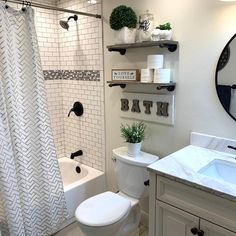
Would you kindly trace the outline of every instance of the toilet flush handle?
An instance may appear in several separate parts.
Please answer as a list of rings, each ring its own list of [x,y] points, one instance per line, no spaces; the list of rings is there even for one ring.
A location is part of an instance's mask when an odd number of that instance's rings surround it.
[[[147,180],[144,182],[145,187],[146,186],[149,186],[151,184],[149,182],[151,181]]]
[[[112,161],[115,162],[116,162],[116,158],[114,157],[112,157]]]

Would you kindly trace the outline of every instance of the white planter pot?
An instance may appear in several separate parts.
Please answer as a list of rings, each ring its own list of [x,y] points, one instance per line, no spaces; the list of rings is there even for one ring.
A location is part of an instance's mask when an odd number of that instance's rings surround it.
[[[171,40],[172,38],[173,33],[172,30],[164,30],[157,29],[153,30],[151,38],[152,41],[167,40]]]
[[[141,146],[142,142],[138,143],[127,143],[128,145],[128,155],[134,157],[139,156],[141,148]]]
[[[131,29],[127,27],[124,27],[120,30],[115,31],[115,44],[128,44],[135,43],[136,33],[136,29]]]

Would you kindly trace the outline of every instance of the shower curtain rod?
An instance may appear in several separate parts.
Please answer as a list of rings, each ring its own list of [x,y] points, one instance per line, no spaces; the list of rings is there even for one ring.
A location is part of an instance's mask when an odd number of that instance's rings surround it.
[[[46,5],[41,4],[29,1],[30,5],[33,7],[40,8],[44,9],[53,10],[57,11],[70,13],[78,15],[82,15],[90,17],[100,18],[101,20],[101,15],[88,13],[77,11],[67,9],[63,8],[56,7],[52,6]],[[8,2],[20,4],[23,4],[24,1],[26,4],[26,1],[18,0],[0,0],[6,2],[6,3]]]

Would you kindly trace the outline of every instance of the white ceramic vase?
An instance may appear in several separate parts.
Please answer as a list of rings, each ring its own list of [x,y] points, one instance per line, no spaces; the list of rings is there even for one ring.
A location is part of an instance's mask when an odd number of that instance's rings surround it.
[[[128,44],[135,43],[136,34],[136,30],[137,29],[133,28],[124,27],[120,30],[115,31],[115,44]]]
[[[166,30],[154,29],[152,33],[151,40],[153,41],[166,40],[170,40],[172,39],[173,31],[171,30]]]
[[[128,145],[128,154],[129,156],[134,157],[139,156],[141,148],[141,146],[142,142],[138,143],[127,143]]]

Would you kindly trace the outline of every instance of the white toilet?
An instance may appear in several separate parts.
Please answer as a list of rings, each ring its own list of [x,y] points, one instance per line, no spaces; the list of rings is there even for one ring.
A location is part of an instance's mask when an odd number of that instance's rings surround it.
[[[158,157],[144,152],[141,152],[138,157],[132,157],[128,156],[126,147],[122,147],[113,150],[113,161],[118,184],[120,192],[116,193],[111,192],[104,192],[88,199],[81,203],[76,209],[75,216],[79,224],[81,231],[87,236],[128,236],[133,234],[137,230],[140,220],[141,213],[140,211],[139,200],[147,196],[148,194],[148,188],[143,183],[149,179],[148,171],[146,167],[159,159]]]

